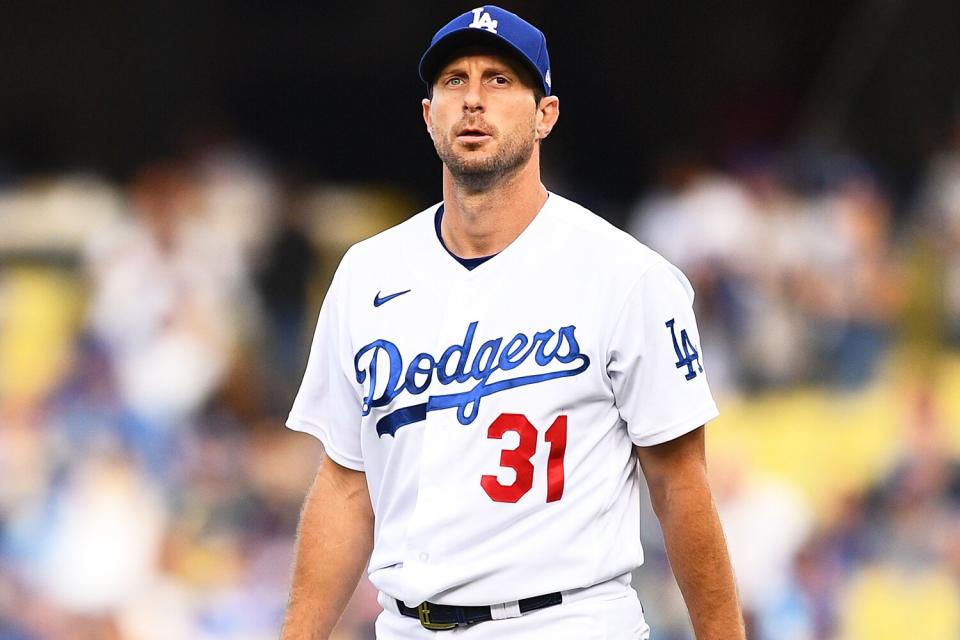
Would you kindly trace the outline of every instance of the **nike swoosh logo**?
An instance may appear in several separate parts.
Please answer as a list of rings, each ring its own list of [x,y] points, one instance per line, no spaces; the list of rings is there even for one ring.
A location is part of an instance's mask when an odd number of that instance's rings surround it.
[[[395,293],[385,296],[381,297],[379,290],[376,295],[373,303],[376,308],[391,300],[397,297],[410,292],[411,290],[406,290]]]

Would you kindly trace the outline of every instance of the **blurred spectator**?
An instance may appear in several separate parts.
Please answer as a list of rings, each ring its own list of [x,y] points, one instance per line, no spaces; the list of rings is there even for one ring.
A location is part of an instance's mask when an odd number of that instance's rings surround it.
[[[811,201],[812,207],[808,214],[812,223],[804,280],[799,292],[802,303],[815,323],[813,329],[819,340],[821,371],[830,372],[832,378],[825,381],[846,389],[862,387],[871,380],[879,357],[888,340],[888,333],[901,303],[902,292],[897,270],[893,267],[889,202],[871,180],[854,175],[844,180],[833,190]]]
[[[725,175],[711,170],[700,162],[692,159],[681,159],[665,165],[661,171],[659,188],[641,200],[633,214],[628,228],[636,237],[659,252],[685,272],[696,292],[702,341],[710,346],[708,353],[711,370],[711,383],[721,389],[731,387],[738,378],[738,346],[743,330],[743,301],[740,294],[740,280],[745,268],[743,248],[754,244],[757,214],[746,192],[737,182]]]
[[[151,429],[161,432],[174,428],[199,408],[223,379],[237,335],[234,312],[246,277],[237,247],[220,235],[199,207],[197,182],[182,165],[170,163],[151,165],[142,170],[131,185],[132,217],[124,220],[103,237],[94,238],[88,256],[94,292],[90,306],[90,324],[95,335],[106,345],[124,402]]]
[[[759,640],[825,640],[837,637],[840,609],[839,594],[851,572],[865,559],[863,515],[861,502],[856,496],[844,496],[835,503],[832,515],[822,521],[819,529],[812,530],[794,554],[783,587],[768,596],[756,612],[755,637]]]
[[[279,195],[273,174],[252,150],[225,134],[203,136],[193,147],[188,164],[197,189],[197,209],[221,243],[221,247],[235,254],[241,269],[248,269],[257,262],[276,233],[278,212]]]
[[[955,345],[960,345],[960,117],[954,127],[949,147],[931,159],[919,200],[919,214],[933,240],[933,245],[943,258],[942,289],[940,293],[944,307],[950,341]]]
[[[131,591],[140,587],[153,572],[166,516],[159,489],[140,476],[130,459],[105,453],[102,457],[89,459],[58,491],[50,506],[53,512],[44,518],[46,526],[33,532],[33,536],[46,541],[34,565],[37,573],[31,577],[38,591],[63,608],[74,613],[93,615],[109,613],[125,601]]]
[[[710,469],[712,485],[737,580],[741,603],[750,637],[757,637],[756,629],[758,616],[776,600],[782,599],[790,581],[793,558],[806,538],[810,528],[810,517],[808,508],[801,497],[787,485],[774,479],[759,477],[743,459],[713,457]]]
[[[882,549],[878,549],[887,561],[900,563],[912,569],[941,564],[951,547],[950,538],[960,520],[960,457],[952,451],[947,436],[948,432],[936,402],[927,388],[914,394],[902,442],[903,449],[892,469],[868,491],[867,513],[874,536],[882,536]]]
[[[306,324],[312,313],[308,313],[309,289],[311,280],[319,267],[317,257],[306,230],[303,216],[290,205],[264,254],[257,276],[257,283],[271,329],[268,339],[270,343],[266,353],[269,360],[268,368],[275,373],[266,380],[275,388],[272,397],[288,399],[296,393],[296,380],[301,374],[307,348]],[[287,408],[277,406],[274,410],[282,411]]]
[[[663,254],[688,274],[697,293],[698,316],[711,367],[711,381],[720,388],[769,389],[798,383],[813,377],[818,382],[853,390],[869,383],[902,303],[902,287],[892,251],[889,201],[870,178],[848,168],[814,190],[794,191],[773,158],[759,154],[740,163],[737,175],[728,175],[693,161],[666,165],[661,174],[661,187],[639,202],[629,226],[634,235]]]

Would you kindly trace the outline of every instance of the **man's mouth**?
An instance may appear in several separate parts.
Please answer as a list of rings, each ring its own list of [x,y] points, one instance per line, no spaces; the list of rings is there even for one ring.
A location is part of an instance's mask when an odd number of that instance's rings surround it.
[[[473,127],[465,127],[459,130],[456,137],[459,142],[466,144],[475,144],[483,142],[491,138],[491,135],[481,128]]]

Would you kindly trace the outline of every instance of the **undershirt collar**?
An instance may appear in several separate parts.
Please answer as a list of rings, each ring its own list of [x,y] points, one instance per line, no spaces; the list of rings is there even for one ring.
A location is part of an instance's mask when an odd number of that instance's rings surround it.
[[[464,258],[456,255],[447,247],[442,238],[441,231],[441,223],[445,205],[441,204],[438,208],[435,215],[435,228],[437,237],[444,249],[456,260],[468,270],[472,270],[496,255],[485,256],[473,258]]]

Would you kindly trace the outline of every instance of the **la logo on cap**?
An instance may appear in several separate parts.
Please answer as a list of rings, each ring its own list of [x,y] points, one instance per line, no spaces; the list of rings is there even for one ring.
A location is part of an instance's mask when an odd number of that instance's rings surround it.
[[[485,29],[492,33],[497,33],[498,21],[492,19],[489,12],[485,11],[485,7],[480,7],[472,10],[474,17],[474,21],[468,25],[472,28]]]

